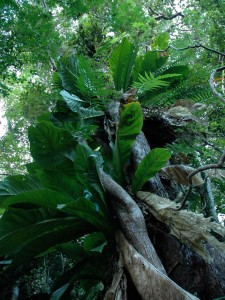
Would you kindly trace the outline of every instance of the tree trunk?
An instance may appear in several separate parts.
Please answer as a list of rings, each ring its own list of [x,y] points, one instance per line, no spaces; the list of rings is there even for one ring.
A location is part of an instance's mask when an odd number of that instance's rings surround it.
[[[123,233],[119,232],[116,235],[117,247],[120,257],[119,261],[123,266],[125,271],[124,275],[129,274],[127,278],[128,282],[125,289],[129,286],[129,281],[132,281],[141,299],[204,299],[208,300],[225,295],[225,249],[224,244],[211,235],[210,231],[215,233],[221,240],[225,238],[225,229],[218,224],[212,223],[201,216],[184,211],[178,212],[170,209],[174,205],[167,198],[171,195],[173,199],[174,193],[165,188],[158,175],[144,187],[155,194],[148,194],[138,193],[138,199],[134,199],[120,186],[113,181],[109,176],[103,172],[101,173],[103,185],[107,191],[121,226]],[[137,138],[133,147],[132,164],[133,172],[142,159],[150,150],[149,144],[143,132]],[[120,276],[115,275],[113,282],[104,299],[127,299],[132,298],[127,291],[121,291],[123,277],[120,268]],[[113,120],[117,121],[118,106],[111,115]]]

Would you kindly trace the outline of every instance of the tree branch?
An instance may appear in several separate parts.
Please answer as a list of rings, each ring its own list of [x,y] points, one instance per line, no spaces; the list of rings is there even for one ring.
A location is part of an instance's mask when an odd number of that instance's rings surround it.
[[[170,48],[174,50],[179,51],[185,50],[192,49],[202,48],[214,53],[215,53],[224,57],[225,55],[225,53],[219,51],[208,47],[200,43],[198,44],[192,45],[186,46],[188,47],[178,48],[172,45],[168,45],[168,47],[162,50],[153,50],[149,49],[150,52],[165,52],[169,50]],[[142,44],[146,47],[150,48],[150,46],[145,44]]]
[[[183,289],[168,277],[157,269],[139,253],[129,243],[121,232],[116,232],[116,239],[118,247],[122,256],[123,262],[126,269],[130,275],[135,286],[138,292],[143,300],[170,299],[195,300],[200,299],[192,295]]]
[[[157,16],[154,16],[155,20],[160,20],[162,19],[167,20],[171,20],[175,18],[180,16],[181,17],[183,18],[184,16],[181,12],[177,12],[176,14],[170,16],[166,16],[162,14],[160,14],[155,11],[150,7],[149,6],[148,10],[155,15]]]
[[[225,151],[224,151],[218,163],[216,164],[211,164],[204,166],[202,166],[191,172],[188,176],[189,184],[189,188],[186,194],[183,199],[181,204],[180,207],[173,209],[175,208],[171,208],[172,210],[179,211],[183,209],[184,208],[187,201],[191,193],[193,188],[193,184],[192,180],[193,176],[197,174],[198,173],[205,171],[209,169],[215,169],[222,168],[225,161]]]
[[[118,184],[108,175],[102,170],[100,172],[100,178],[105,190],[109,193],[111,197],[111,201],[112,205],[116,212],[119,221],[125,235],[128,240],[138,252],[142,255],[152,264],[160,271],[165,274],[165,270],[149,238],[144,217],[138,205],[124,189]]]
[[[225,66],[223,66],[218,68],[217,68],[212,71],[209,82],[210,88],[213,94],[217,97],[224,103],[225,103],[225,97],[224,99],[223,95],[216,91],[214,84],[214,79],[215,75],[217,72],[225,70]],[[225,54],[224,55],[225,57]]]

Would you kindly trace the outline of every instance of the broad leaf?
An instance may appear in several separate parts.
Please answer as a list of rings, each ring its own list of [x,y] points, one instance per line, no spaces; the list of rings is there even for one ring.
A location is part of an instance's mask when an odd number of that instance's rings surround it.
[[[145,182],[156,175],[159,170],[163,167],[168,160],[170,158],[171,154],[168,150],[159,148],[154,148],[156,149],[151,150],[144,158],[139,165],[135,173],[132,185],[132,189],[133,193],[135,193],[141,189]]]
[[[62,82],[62,84],[65,90],[80,97],[87,99],[90,104],[96,107],[104,108],[106,99],[109,93],[109,90],[105,89],[104,73],[97,71],[92,68],[91,64],[86,57],[82,56],[76,57],[73,55],[69,58],[64,58],[60,61],[60,65],[59,72]]]
[[[75,95],[71,94],[64,90],[60,92],[60,93],[64,100],[67,104],[70,109],[74,112],[77,112],[79,108],[82,104],[83,101],[84,103],[84,101],[80,99],[80,98]]]
[[[22,249],[26,244],[35,239],[47,233],[53,233],[63,229],[65,234],[68,228],[74,228],[71,232],[70,239],[75,235],[76,229],[80,230],[81,222],[75,218],[61,218],[59,219],[53,219],[47,220],[40,222],[34,223],[11,232],[5,235],[0,238],[0,256],[6,255],[10,255],[14,254]],[[47,249],[48,247],[43,250],[43,244],[38,246],[42,249],[39,253]],[[47,238],[50,239],[50,236]],[[60,243],[60,240],[57,241]]]
[[[16,207],[8,207],[7,209],[1,217],[0,222],[0,238],[6,235],[11,232],[15,231],[27,226],[31,225],[35,223],[40,222],[51,219],[55,217],[51,210],[49,210],[45,208],[34,208],[24,209]]]
[[[132,75],[133,82],[134,81],[138,81],[140,75],[144,77],[145,73],[154,72],[158,71],[166,62],[168,58],[168,55],[164,56],[160,55],[160,53],[154,52],[146,52],[144,56],[139,56],[136,60]],[[180,72],[175,72],[178,73]]]
[[[92,107],[88,108],[80,107],[78,111],[79,114],[82,119],[87,119],[96,117],[104,115],[104,112],[100,110],[96,110]]]
[[[102,232],[93,232],[95,233],[91,233],[84,238],[83,246],[86,251],[97,252],[98,252],[102,253],[103,249],[106,245],[107,244],[106,239]]]
[[[60,76],[63,88],[69,92],[76,94],[79,93],[79,92],[76,86],[76,78],[75,74],[77,74],[78,70],[78,65],[77,58],[74,56],[72,55],[68,58],[62,58],[59,63],[58,70],[59,76]],[[59,79],[55,76],[54,80],[56,78],[55,82],[59,87]]]
[[[64,255],[68,257],[73,260],[74,264],[76,264],[83,260],[85,257],[86,259],[87,254],[80,243],[79,244],[74,242],[70,242],[68,243],[63,243],[57,246],[56,249],[59,251]]]
[[[124,173],[124,169],[128,163],[131,153],[133,144],[137,136],[140,132],[143,124],[143,119],[142,110],[139,102],[133,102],[126,105],[124,109],[121,111],[120,120],[118,128],[115,146],[113,152],[113,157],[114,177],[119,184],[123,183]]]
[[[34,229],[31,233],[32,240],[26,237],[25,240],[26,240],[24,245],[16,255],[12,262],[13,267],[21,264],[40,254],[44,253],[51,248],[62,243],[76,239],[85,235],[88,233],[93,231],[93,227],[89,224],[84,221],[74,218],[61,218],[56,221],[55,227],[51,226],[50,227],[50,223],[54,223],[54,220],[49,221],[49,225],[49,227],[42,229],[36,235],[35,232],[35,226],[39,226],[40,224],[30,226]],[[23,241],[23,239],[20,240]]]
[[[54,291],[51,297],[51,300],[66,299],[70,299],[70,293],[75,282],[79,280],[80,286],[85,293],[85,299],[97,299],[92,297],[93,288],[97,291],[102,290],[103,285],[101,283],[101,288],[96,289],[96,285],[103,280],[104,275],[108,264],[107,256],[100,254],[95,253],[94,256],[86,256],[82,261],[75,265],[75,267],[69,270],[61,276],[61,277],[57,282],[55,288],[54,286]],[[90,293],[92,296],[89,297]]]
[[[37,175],[43,185],[46,189],[50,189],[55,191],[59,191],[62,194],[64,194],[74,199],[78,198],[84,194],[84,186],[81,185],[78,181],[75,175],[73,176],[68,176],[62,173],[57,171],[47,170],[37,169],[39,170],[36,170]]]
[[[94,151],[86,144],[79,143],[76,148],[76,152],[74,160],[74,167],[76,172],[76,176],[78,180],[87,190],[87,198],[88,196],[88,192],[90,193],[89,198],[92,198],[95,203],[98,207],[104,214],[108,214],[108,210],[107,206],[105,202],[105,194],[102,187],[101,182],[99,178],[98,170],[101,166],[103,162],[99,152]]]
[[[74,199],[68,196],[70,195],[65,195],[56,191],[51,190],[47,189],[43,189],[41,190],[33,191],[29,191],[13,196],[9,197],[2,202],[2,207],[7,207],[11,205],[27,204],[27,206],[34,204],[39,206],[44,207],[55,209],[60,205],[64,205],[68,203]]]
[[[30,127],[28,132],[30,143],[30,148],[32,157],[43,167],[47,169],[59,170],[66,174],[70,175],[74,173],[73,168],[73,163],[74,151],[76,143],[74,139],[66,130],[58,128],[48,122],[43,121],[34,127]]]
[[[137,49],[134,44],[130,43],[127,38],[124,38],[120,44],[113,49],[109,62],[111,70],[113,77],[115,88],[118,92],[122,90],[124,92],[128,90],[128,89],[131,85],[131,76],[137,53]]]
[[[109,218],[100,211],[98,206],[89,199],[84,198],[80,198],[76,200],[65,205],[59,206],[57,207],[60,211],[69,213],[74,216],[76,216],[82,219],[96,227],[97,229],[102,231],[108,234],[113,230],[112,225],[112,224]]]
[[[175,81],[180,80],[187,77],[190,72],[189,67],[186,65],[179,65],[171,67],[170,67],[165,71],[161,74],[163,76],[169,74],[180,74],[180,77],[176,78],[176,77],[169,79],[168,77],[168,82],[172,82]]]
[[[10,176],[6,177],[3,181],[0,182],[0,204],[3,199],[4,199],[10,196],[15,195],[31,190],[39,190],[42,186],[37,177],[32,175],[17,175],[15,176]]]
[[[86,119],[95,117],[99,116],[104,115],[104,112],[99,110],[95,110],[94,107],[90,107],[86,108],[87,107],[81,107],[86,103],[78,97],[74,95],[69,94],[67,91],[63,90],[60,94],[61,94],[64,100],[67,104],[70,109],[74,112],[79,114],[79,115],[82,119]]]
[[[19,205],[24,207],[25,203],[27,208],[32,204],[34,204],[43,207],[61,211],[80,218],[89,223],[93,225],[98,229],[102,230],[106,232],[111,232],[111,224],[109,219],[103,214],[98,205],[91,201],[91,199],[81,198],[74,200],[70,197],[55,191],[44,189],[46,190],[30,191],[26,192],[19,195],[13,196],[8,198],[3,201],[2,206],[7,207],[11,205]]]

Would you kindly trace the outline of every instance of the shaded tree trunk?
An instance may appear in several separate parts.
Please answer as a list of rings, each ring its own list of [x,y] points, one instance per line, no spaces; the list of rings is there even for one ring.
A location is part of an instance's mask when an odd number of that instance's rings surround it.
[[[208,300],[225,295],[225,277],[224,273],[225,267],[225,247],[221,244],[221,252],[216,246],[220,241],[210,240],[210,243],[202,237],[196,240],[193,235],[193,245],[191,246],[180,236],[179,238],[172,233],[173,227],[170,225],[169,218],[163,217],[157,217],[157,211],[152,214],[152,210],[143,201],[141,196],[138,200],[131,197],[119,186],[115,186],[113,182],[110,182],[108,175],[102,174],[102,180],[104,185],[110,196],[111,202],[114,207],[124,235],[120,233],[116,236],[121,263],[128,274],[126,288],[128,287],[130,279],[134,284],[138,293],[142,299],[201,299]],[[137,138],[133,148],[132,159],[132,164],[133,172],[142,159],[150,150],[149,144],[143,132]],[[174,184],[176,192],[163,185],[158,175],[144,186],[145,189],[159,196],[173,199],[175,194],[179,191]],[[131,299],[128,293],[121,289],[121,284],[122,272],[119,280],[117,276],[117,284],[113,292],[111,287],[106,294],[104,300],[115,299]],[[220,240],[225,238],[225,233],[224,228],[220,227]],[[138,209],[140,208],[145,219],[145,225]],[[199,248],[206,254],[207,258],[199,251],[195,250]],[[116,115],[114,107],[113,120],[117,119]],[[200,232],[205,230],[204,225],[201,230],[201,224],[199,224]],[[137,213],[138,210],[139,218],[134,217]],[[147,226],[148,238],[145,234]],[[130,203],[126,201],[128,195]],[[170,132],[173,139],[174,137],[173,133]],[[158,131],[158,138],[161,136]],[[167,273],[167,276],[161,274]]]

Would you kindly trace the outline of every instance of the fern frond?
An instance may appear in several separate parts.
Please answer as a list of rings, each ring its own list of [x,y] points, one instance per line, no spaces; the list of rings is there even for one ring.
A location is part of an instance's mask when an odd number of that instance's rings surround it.
[[[193,91],[190,95],[190,99],[191,97],[194,101],[199,102],[203,102],[207,100],[212,99],[214,96],[209,88],[206,89],[208,90],[204,89],[203,89],[199,91],[196,91],[194,94]]]
[[[58,90],[62,90],[63,88],[62,81],[59,74],[60,73],[54,72],[52,76],[52,85],[54,89]]]
[[[105,88],[105,82],[104,73],[100,72],[93,69],[89,61],[83,56],[76,57],[72,55],[70,58],[65,58],[61,60],[60,65],[59,73],[61,80],[64,91],[65,90],[72,94],[77,95],[76,97],[83,99],[93,106],[96,106],[100,109],[104,109],[110,92],[109,90]]]
[[[89,62],[85,57],[81,56],[78,59],[78,71],[76,75],[76,85],[77,87],[83,95],[83,96],[88,98],[93,97],[99,97],[104,96],[108,94],[108,90],[105,89],[105,82],[103,73],[99,72],[100,71],[93,70]]]
[[[167,74],[156,77],[150,72],[148,75],[146,71],[145,73],[145,76],[139,75],[138,80],[139,78],[139,82],[134,82],[133,86],[135,86],[139,91],[141,93],[152,91],[160,88],[169,86],[169,82],[164,79],[166,79],[176,77],[181,75],[179,74]]]

